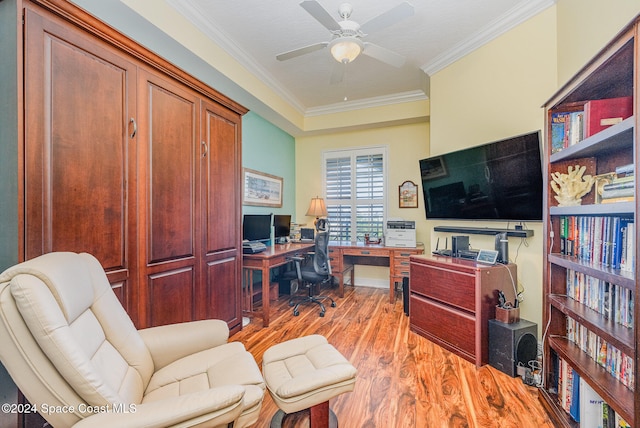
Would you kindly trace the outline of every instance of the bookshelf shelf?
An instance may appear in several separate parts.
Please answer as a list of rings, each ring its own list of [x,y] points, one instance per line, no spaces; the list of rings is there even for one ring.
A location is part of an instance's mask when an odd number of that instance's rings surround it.
[[[581,377],[590,379],[590,384],[599,395],[618,413],[632,426],[635,426],[634,410],[634,392],[615,379],[602,367],[590,358],[575,345],[563,337],[551,337],[548,339],[549,347],[552,349],[575,369]]]
[[[619,203],[603,204],[592,204],[569,207],[561,207],[555,206],[549,208],[550,214],[554,216],[563,215],[611,215],[615,214],[622,215],[632,215],[635,210],[635,202],[617,202]]]
[[[558,371],[558,365],[574,372],[608,404],[609,416],[621,417],[632,426],[640,424],[640,397],[638,379],[638,348],[640,308],[638,302],[637,260],[639,235],[635,220],[638,208],[637,200],[598,204],[595,189],[584,196],[580,206],[558,207],[551,184],[551,172],[567,172],[568,168],[577,165],[586,167],[585,174],[605,177],[621,166],[634,165],[627,174],[636,190],[640,184],[634,170],[640,162],[636,130],[640,124],[640,88],[633,84],[640,79],[635,59],[640,55],[640,15],[627,27],[545,103],[545,159],[544,164],[545,190],[543,225],[544,257],[543,270],[544,324],[548,326],[543,345],[544,366],[543,371],[544,386],[540,389],[539,398],[558,426],[580,428],[567,411],[568,402],[575,398],[575,386],[566,371]],[[625,326],[609,318],[615,311],[630,327]],[[624,175],[619,172],[613,180],[621,182]],[[580,301],[587,301],[587,296],[595,310]],[[600,365],[590,355],[600,360],[607,368]],[[627,387],[626,383],[635,385],[635,391]]]
[[[634,290],[636,285],[635,276],[633,272],[619,270],[597,264],[582,262],[571,256],[556,254],[549,254],[547,258],[549,263],[567,269],[572,269],[601,280],[612,283]]]
[[[634,353],[634,334],[632,330],[617,324],[612,321],[604,319],[601,314],[564,295],[549,295],[548,300],[552,307],[556,308],[566,315],[574,319],[583,325],[626,354],[631,355]]]
[[[633,134],[635,118],[632,116],[623,121],[579,142],[578,144],[571,146],[550,156],[550,163],[588,157],[595,155],[604,148],[607,150],[614,150],[629,149],[633,147]]]

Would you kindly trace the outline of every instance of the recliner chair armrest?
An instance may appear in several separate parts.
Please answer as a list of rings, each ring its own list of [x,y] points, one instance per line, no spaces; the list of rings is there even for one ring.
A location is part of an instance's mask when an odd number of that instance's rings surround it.
[[[139,333],[150,352],[156,369],[157,370],[185,356],[228,343],[229,331],[226,321],[210,319],[155,327],[139,330]]]
[[[84,419],[73,425],[74,428],[106,428],[119,427],[136,428],[140,427],[153,428],[171,427],[180,424],[180,426],[195,426],[205,421],[213,421],[216,426],[231,423],[239,418],[243,410],[242,403],[245,388],[240,385],[228,385],[208,390],[136,405],[123,405],[122,409],[117,408],[113,411],[96,413]]]

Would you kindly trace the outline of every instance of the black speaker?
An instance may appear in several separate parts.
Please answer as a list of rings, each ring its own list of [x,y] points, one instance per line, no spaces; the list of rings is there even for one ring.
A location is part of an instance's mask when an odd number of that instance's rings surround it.
[[[409,277],[403,277],[402,280],[403,305],[404,314],[409,317]]]
[[[459,257],[458,252],[461,250],[468,250],[469,248],[469,237],[467,236],[452,236],[452,247],[451,256],[454,257]]]
[[[529,361],[537,360],[537,325],[529,321],[521,319],[519,322],[508,324],[500,322],[496,320],[489,320],[489,364],[495,368],[510,376],[517,377],[517,367],[519,364],[529,368]]]
[[[495,235],[495,250],[498,251],[497,262],[500,263],[507,264],[509,263],[508,244],[508,236],[506,232],[502,232]]]

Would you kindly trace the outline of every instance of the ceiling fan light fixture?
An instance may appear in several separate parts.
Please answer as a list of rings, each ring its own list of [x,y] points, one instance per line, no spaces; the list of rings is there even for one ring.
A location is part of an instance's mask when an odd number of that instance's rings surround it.
[[[333,40],[329,45],[330,51],[335,60],[341,63],[349,63],[359,56],[363,49],[363,44],[358,38],[352,37],[341,37]]]

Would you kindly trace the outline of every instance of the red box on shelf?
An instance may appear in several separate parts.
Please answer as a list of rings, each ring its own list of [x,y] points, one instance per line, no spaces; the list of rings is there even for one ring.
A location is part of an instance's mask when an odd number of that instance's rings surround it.
[[[586,102],[584,106],[584,139],[599,132],[610,126],[620,122],[633,114],[633,97],[629,96],[627,97],[611,98],[607,99],[593,100]]]

